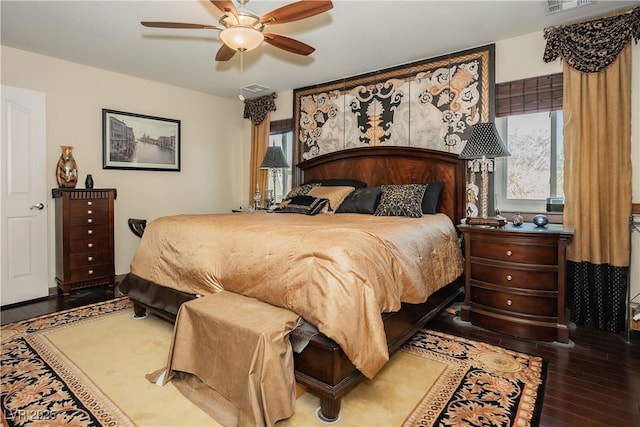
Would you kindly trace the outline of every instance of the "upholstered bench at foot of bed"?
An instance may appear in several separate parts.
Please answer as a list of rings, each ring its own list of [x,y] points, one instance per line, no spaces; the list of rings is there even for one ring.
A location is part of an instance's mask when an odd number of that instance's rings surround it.
[[[301,318],[291,311],[268,304],[259,300],[230,292],[223,291],[186,302],[181,307],[177,317],[167,367],[147,377],[160,386],[171,380],[182,393],[216,420],[224,425],[261,425],[272,426],[276,421],[292,416],[295,403],[295,382],[292,350],[289,340],[289,333],[301,323]]]

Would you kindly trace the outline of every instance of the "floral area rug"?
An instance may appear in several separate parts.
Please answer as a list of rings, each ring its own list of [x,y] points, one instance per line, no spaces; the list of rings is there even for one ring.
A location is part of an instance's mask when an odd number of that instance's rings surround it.
[[[513,351],[487,344],[428,330],[421,330],[401,350],[444,363],[448,366],[444,372],[405,421],[403,426],[538,426],[541,413],[546,375],[546,362],[541,358]]]
[[[420,373],[433,367],[435,380],[429,385],[419,387],[403,409],[385,419],[380,426],[538,426],[547,367],[541,358],[425,329],[418,332],[402,349],[417,365]],[[120,316],[125,309],[131,311],[131,304],[126,297],[110,301],[39,317],[3,326],[0,330],[2,340],[0,358],[1,368],[0,397],[2,426],[118,426],[151,425],[130,414],[131,418],[95,383],[46,336],[50,333],[110,316]],[[386,385],[378,397],[365,393],[365,401],[358,402],[359,387],[365,386],[366,381],[344,397],[342,422],[351,425],[373,425],[375,419],[368,418],[375,408],[400,408],[391,399],[395,387]],[[298,400],[294,417],[283,421],[283,425],[322,425],[318,420],[305,418],[303,424],[298,423],[297,414],[311,412]],[[391,372],[392,384],[398,384],[398,378],[412,376],[400,370]],[[389,369],[397,369],[409,360],[403,359]],[[371,384],[381,384],[382,378],[376,377]],[[401,395],[396,402],[407,399],[407,395]],[[143,372],[137,375],[145,382]]]
[[[128,308],[132,306],[127,297],[114,300],[25,320],[3,326],[0,331],[2,337],[0,359],[1,366],[0,399],[3,426],[71,426],[75,427],[94,426],[131,426],[135,425],[114,403],[61,352],[41,333],[57,328],[69,327],[79,321],[112,314]]]

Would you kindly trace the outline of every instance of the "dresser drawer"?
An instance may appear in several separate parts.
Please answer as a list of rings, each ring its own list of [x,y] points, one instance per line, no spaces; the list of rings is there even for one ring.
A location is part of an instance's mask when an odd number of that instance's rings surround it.
[[[470,243],[470,253],[471,257],[475,257],[505,261],[517,263],[523,263],[553,265],[557,265],[558,259],[558,249],[556,244],[540,245],[540,239],[527,243],[523,238],[514,243],[514,239],[504,238],[495,238],[473,239]]]
[[[520,314],[526,314],[544,316],[557,317],[557,296],[555,292],[548,295],[525,295],[493,290],[472,285],[471,286],[471,299],[474,304],[480,304],[485,306]]]
[[[550,266],[530,267],[525,269],[513,264],[504,262],[491,264],[477,261],[471,261],[471,271],[470,276],[471,280],[484,282],[502,286],[514,287],[528,289],[555,291],[558,289],[557,284],[557,268]]]
[[[86,211],[87,209],[92,210],[99,211],[107,211],[110,205],[108,199],[70,199],[69,202],[69,209],[71,213],[78,212]]]
[[[73,214],[70,218],[70,226],[85,225],[92,225],[109,224],[109,213],[104,211],[86,210],[85,208],[85,212]]]
[[[70,270],[69,281],[73,282],[77,281],[95,279],[99,278],[106,277],[113,275],[113,266],[108,264],[100,264],[102,265],[84,267],[76,268]]]
[[[99,238],[94,235],[88,237],[84,236],[86,238],[70,240],[69,245],[69,255],[88,252],[97,251],[111,251],[111,247],[109,239]]]
[[[81,267],[92,266],[103,264],[107,264],[111,262],[110,255],[109,251],[105,251],[107,250],[101,252],[97,251],[80,253],[70,254],[69,257],[70,268],[73,269]]]
[[[105,239],[110,239],[111,235],[108,225],[102,225],[92,226],[86,225],[88,226],[79,226],[71,227],[69,239],[74,240],[82,240],[91,237],[95,238],[96,240]]]

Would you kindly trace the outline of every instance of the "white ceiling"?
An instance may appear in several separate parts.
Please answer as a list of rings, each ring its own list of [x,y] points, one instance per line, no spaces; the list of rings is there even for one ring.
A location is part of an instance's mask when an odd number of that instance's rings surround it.
[[[311,85],[418,60],[430,58],[542,30],[547,26],[565,24],[622,8],[638,5],[639,1],[619,1],[601,0],[592,5],[562,12],[551,16],[546,14],[546,1],[438,1],[434,0],[408,1],[334,0],[334,8],[326,13],[294,23],[268,26],[268,31],[289,36],[309,44],[317,49],[310,57],[303,57],[280,50],[264,43],[257,49],[235,57],[227,63],[215,63],[214,57],[221,44],[218,30],[155,29],[143,27],[139,21],[173,21],[216,25],[222,13],[207,0],[77,1],[0,0],[1,44],[62,59],[228,98],[238,98],[239,88],[257,83],[277,92]],[[252,0],[247,7],[260,15],[290,2],[284,1]]]

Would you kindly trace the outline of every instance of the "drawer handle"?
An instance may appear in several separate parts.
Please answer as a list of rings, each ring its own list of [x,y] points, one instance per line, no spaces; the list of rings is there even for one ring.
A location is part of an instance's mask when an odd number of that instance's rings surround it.
[[[512,257],[512,252],[513,251],[509,250],[506,252],[506,255],[510,257],[511,255]]]
[[[91,224],[93,220],[90,218],[86,221],[90,224]]]
[[[91,229],[90,229],[86,232],[90,235],[93,234],[93,230]]]
[[[93,202],[92,201],[88,201],[87,204],[88,206],[92,206],[93,204]]]
[[[87,210],[87,214],[90,215],[92,214],[92,210]]]
[[[89,275],[93,275],[94,274],[94,270],[89,270],[88,273]]]
[[[507,303],[508,306],[511,306],[512,304],[512,300],[508,299],[506,303]]]
[[[93,261],[93,257],[91,256],[90,256],[86,259],[90,262]]]
[[[88,243],[88,248],[93,248],[94,244],[92,243]]]
[[[513,277],[511,275],[507,275],[507,281],[512,281]]]

